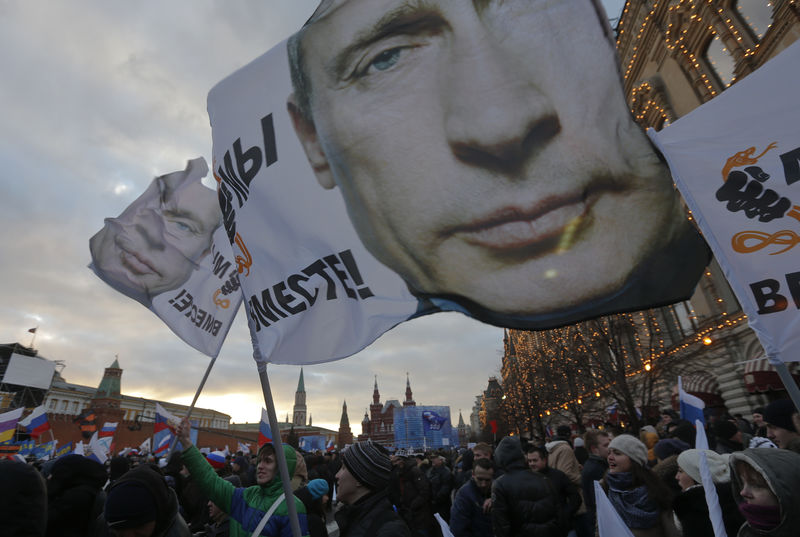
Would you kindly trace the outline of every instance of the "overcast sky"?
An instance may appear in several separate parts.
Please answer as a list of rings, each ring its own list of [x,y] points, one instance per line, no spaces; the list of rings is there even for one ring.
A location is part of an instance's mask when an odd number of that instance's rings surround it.
[[[0,102],[4,102],[0,133],[2,224],[0,228],[0,341],[30,344],[28,329],[39,325],[35,346],[43,357],[64,362],[63,375],[69,382],[97,386],[105,368],[119,355],[123,393],[189,404],[209,360],[183,343],[144,307],[107,287],[86,268],[89,261],[88,241],[108,216],[117,215],[158,175],[181,169],[191,157],[211,158],[211,134],[206,108],[207,91],[217,82],[295,32],[312,12],[318,0],[247,0],[217,3],[208,0],[31,2],[0,0]],[[461,408],[465,419],[490,375],[499,374],[503,331],[456,314],[438,314],[399,326],[357,355],[341,361],[304,368],[308,409],[315,424],[337,429],[343,399],[347,399],[352,429],[358,434],[364,410],[371,401],[373,375],[377,375],[383,400],[403,397],[408,371],[417,404],[449,405],[455,421]],[[263,404],[245,321],[240,312],[197,406],[228,412],[235,422],[258,421]],[[290,413],[300,368],[289,366],[269,367],[278,417]],[[604,2],[612,18],[619,14],[623,0]]]

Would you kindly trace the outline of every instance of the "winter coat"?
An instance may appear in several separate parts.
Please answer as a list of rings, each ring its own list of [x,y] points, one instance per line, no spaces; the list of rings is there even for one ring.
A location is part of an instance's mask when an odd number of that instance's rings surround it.
[[[384,491],[379,491],[362,497],[354,504],[345,506],[336,513],[335,517],[339,530],[340,537],[411,537],[409,528],[399,515],[395,512]]]
[[[562,535],[558,520],[559,514],[552,485],[546,477],[529,470],[518,437],[504,437],[494,453],[494,459],[497,465],[504,469],[505,473],[494,481],[492,489],[492,518],[493,530],[496,537],[512,536],[517,537],[531,536],[540,537],[558,537]]]
[[[11,459],[0,459],[0,526],[5,535],[20,537],[41,537],[45,535],[47,524],[47,519],[44,515],[47,511],[47,496],[45,480],[41,474],[31,465]]]
[[[586,462],[581,473],[581,483],[584,503],[589,513],[594,517],[596,510],[594,491],[594,481],[601,481],[608,469],[607,460],[596,455],[592,454]]]
[[[454,537],[489,537],[493,536],[491,513],[487,514],[483,512],[483,504],[488,498],[481,493],[474,481],[471,479],[457,491],[451,510],[449,526]]]
[[[742,524],[737,537],[797,537],[800,533],[800,454],[782,449],[755,448],[742,451],[732,455],[730,460],[734,501],[738,504],[743,501],[740,495],[742,484],[735,472],[735,462],[742,459],[758,471],[764,477],[773,493],[778,499],[780,508],[781,522],[776,528],[766,531],[755,530],[747,523]]]
[[[422,470],[417,467],[416,459],[406,459],[401,466],[395,466],[392,471],[389,487],[389,501],[396,506],[398,512],[405,521],[413,535],[419,532],[425,534],[435,531],[438,526],[433,516],[430,485]]]
[[[452,488],[452,477],[448,468],[443,464],[439,466],[433,466],[428,470],[427,475],[430,484],[432,499],[431,498],[434,513],[440,513],[445,519],[449,519],[450,505],[450,495]]]
[[[111,494],[114,489],[124,482],[134,481],[143,485],[149,492],[156,507],[155,527],[151,537],[191,537],[191,531],[179,513],[177,496],[173,489],[169,487],[164,477],[160,471],[149,465],[141,465],[127,472],[108,489],[107,494]],[[101,515],[98,519],[99,535],[103,537],[110,537],[114,535]]]
[[[540,473],[549,479],[558,498],[559,518],[560,526],[568,533],[572,528],[573,524],[572,519],[581,507],[582,502],[581,495],[578,488],[570,481],[564,473],[559,470],[550,467],[546,467]]]
[[[81,455],[68,455],[58,458],[51,470],[50,478],[47,482],[48,497],[47,520],[47,537],[83,537],[89,534],[98,516],[102,513],[105,495],[101,491],[107,480],[107,472],[100,463]]]
[[[714,537],[714,534],[705,498],[705,491],[701,484],[690,488],[676,496],[673,505],[673,510],[683,532],[683,537]],[[715,486],[721,508],[726,531],[729,537],[735,536],[739,528],[745,522],[733,499],[730,483],[722,483]]]
[[[228,481],[218,476],[201,452],[193,445],[182,452],[184,464],[200,486],[213,502],[231,517],[230,537],[249,537],[271,506],[283,493],[283,485],[277,469],[275,477],[265,485],[256,485],[246,488],[237,488]],[[261,534],[274,537],[292,537],[291,529],[286,502],[283,499],[266,524]],[[292,496],[297,510],[301,532],[304,536],[308,536],[308,528],[305,509],[301,500]],[[292,447],[284,444],[283,448],[287,462],[289,474],[293,475],[296,465],[296,453]]]
[[[556,440],[546,444],[545,446],[548,452],[548,466],[563,472],[572,483],[578,488],[582,496],[582,488],[581,467],[569,443],[564,440]],[[580,515],[587,511],[582,498],[582,501],[579,509],[576,514]]]

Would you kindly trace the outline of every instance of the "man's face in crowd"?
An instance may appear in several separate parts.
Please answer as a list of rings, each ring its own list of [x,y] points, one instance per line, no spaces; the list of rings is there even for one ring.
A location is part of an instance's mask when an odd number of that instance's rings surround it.
[[[591,450],[592,454],[593,454],[604,459],[608,457],[609,452],[608,447],[612,439],[608,436],[600,435],[597,440],[598,442],[596,446],[592,446]]]
[[[530,315],[549,312],[613,294],[627,281],[634,267],[675,236],[680,211],[666,167],[657,158],[643,133],[633,122],[622,95],[613,50],[602,31],[598,13],[590,0],[498,0],[472,1],[334,0],[323,16],[310,25],[301,39],[305,70],[311,86],[309,117],[303,117],[289,101],[296,128],[318,180],[325,188],[339,187],[354,225],[363,243],[377,259],[400,274],[417,293],[463,296],[495,312]]]
[[[478,450],[473,452],[474,458],[474,460],[485,459],[491,459],[491,452],[489,451]]]
[[[475,467],[473,471],[473,476],[472,478],[478,488],[482,493],[487,494],[491,491],[492,482],[494,473],[494,469],[486,469],[479,467]]]
[[[542,457],[539,452],[534,451],[526,454],[526,458],[528,466],[532,471],[539,472],[543,471],[547,466],[547,459]]]
[[[767,424],[767,437],[780,448],[787,449],[790,442],[796,438],[800,438],[800,434],[790,430],[770,424]]]
[[[335,476],[337,485],[337,498],[342,502],[346,504],[352,503],[357,497],[362,486],[343,464]]]
[[[105,227],[90,240],[90,247],[95,267],[115,284],[131,291],[138,296],[152,297],[165,291],[177,288],[188,279],[200,260],[210,251],[213,233],[221,221],[221,214],[215,192],[205,187],[198,181],[187,182],[188,173],[181,171],[157,178],[144,194],[118,218],[106,218]]]
[[[753,421],[755,426],[757,427],[761,427],[765,425],[765,423],[763,420],[763,415],[759,413],[753,413]]]
[[[274,454],[263,454],[260,458],[256,470],[256,478],[257,484],[262,485],[269,483],[275,476],[276,469],[277,467],[275,455]]]
[[[219,508],[215,503],[209,500],[208,502],[209,518],[215,522],[218,523],[225,519],[226,513]]]

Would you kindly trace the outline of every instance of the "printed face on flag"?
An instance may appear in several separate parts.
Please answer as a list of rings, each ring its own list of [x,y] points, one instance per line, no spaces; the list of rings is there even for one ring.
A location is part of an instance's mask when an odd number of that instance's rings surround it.
[[[117,290],[148,305],[155,295],[177,288],[187,281],[200,260],[209,254],[214,231],[221,225],[221,215],[215,192],[203,186],[199,180],[207,173],[207,166],[200,158],[190,162],[185,170],[157,177],[143,194],[132,203],[119,217],[106,219],[104,228],[90,240],[93,267],[99,276]]]
[[[355,231],[371,255],[401,276],[416,297],[444,297],[459,304],[476,317],[498,324],[522,326],[507,319],[527,319],[553,326],[599,314],[670,302],[689,295],[707,260],[706,249],[683,215],[666,167],[632,119],[622,92],[612,43],[600,21],[605,16],[591,0],[477,2],[380,0],[336,0],[324,3],[306,27],[288,42],[294,90],[287,103],[295,129],[320,186],[339,189]],[[644,281],[660,281],[656,291]]]

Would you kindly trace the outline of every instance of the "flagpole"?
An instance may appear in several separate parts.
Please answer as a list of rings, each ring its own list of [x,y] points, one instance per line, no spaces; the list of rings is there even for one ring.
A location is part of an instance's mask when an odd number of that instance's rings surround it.
[[[37,331],[38,331],[38,324],[33,330],[32,335],[33,333],[32,338],[30,346],[31,349],[33,349],[34,344]]]
[[[288,472],[288,467],[282,446],[283,444],[270,387],[267,371],[267,363],[259,361],[257,363],[262,389],[273,437],[273,444],[275,444],[275,435],[277,431],[277,445],[275,450],[277,461],[286,501],[293,537],[301,537],[301,533],[293,493],[291,486],[291,477]]]
[[[789,371],[784,361],[778,359],[775,363],[772,363],[786,389],[798,412],[800,412],[800,391],[793,377]]]
[[[211,360],[208,366],[197,390],[187,413],[186,418],[189,419],[201,392],[215,363],[217,356],[214,356]],[[174,435],[171,442],[167,455],[167,459],[168,461],[177,443],[177,435]]]

